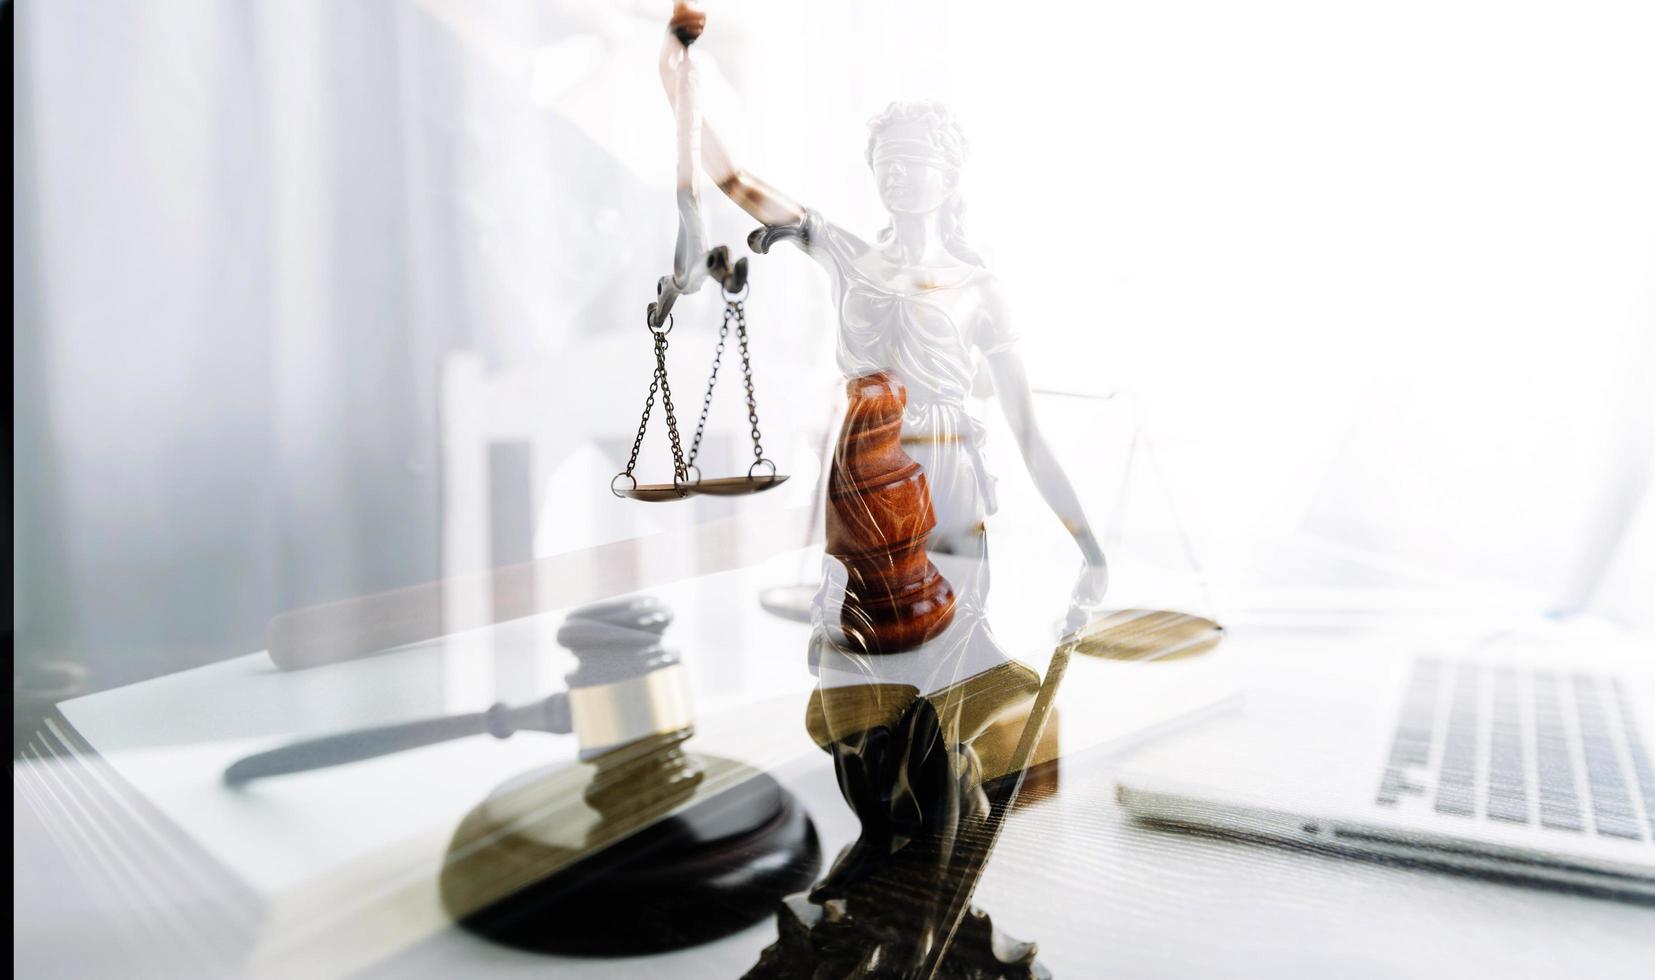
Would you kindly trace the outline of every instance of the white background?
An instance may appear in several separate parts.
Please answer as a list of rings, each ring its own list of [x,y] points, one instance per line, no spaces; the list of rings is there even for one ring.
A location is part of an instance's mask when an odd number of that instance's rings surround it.
[[[964,184],[971,236],[1009,288],[1036,386],[1136,395],[1185,519],[1215,575],[1236,583],[1258,578],[1279,540],[1304,533],[1520,593],[1540,611],[1596,605],[1647,622],[1652,351],[1655,306],[1655,12],[1645,3],[1438,3],[710,3],[703,55],[712,114],[746,167],[851,228],[871,235],[883,221],[862,157],[866,121],[893,98],[940,97],[954,106],[973,145]],[[283,609],[434,578],[442,573],[438,367],[447,352],[480,351],[493,372],[548,368],[546,419],[598,447],[557,450],[580,467],[540,476],[529,512],[601,514],[534,534],[540,554],[706,516],[617,516],[589,498],[631,433],[649,362],[635,320],[671,256],[671,123],[653,69],[667,4],[420,0],[369,3],[56,2],[17,10],[17,581],[19,650],[85,658],[109,683],[260,647],[267,617]],[[756,259],[752,316],[761,389],[780,447],[802,438],[816,393],[831,389],[831,309],[818,271],[792,253]],[[681,404],[692,404],[712,327],[684,334]],[[739,244],[752,222],[714,194],[708,203],[714,239]],[[1614,574],[1595,572],[1618,547]]]

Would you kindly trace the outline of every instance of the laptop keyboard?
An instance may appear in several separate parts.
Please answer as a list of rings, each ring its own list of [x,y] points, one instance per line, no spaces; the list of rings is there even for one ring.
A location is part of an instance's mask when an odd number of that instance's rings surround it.
[[[1655,770],[1627,690],[1620,678],[1422,657],[1415,661],[1405,691],[1396,729],[1376,797],[1377,804],[1391,808],[1416,795],[1439,814],[1545,828],[1553,831],[1640,842],[1655,840]]]

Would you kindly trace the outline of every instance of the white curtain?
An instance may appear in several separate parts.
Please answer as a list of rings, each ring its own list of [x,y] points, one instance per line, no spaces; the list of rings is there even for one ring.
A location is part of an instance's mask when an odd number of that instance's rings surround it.
[[[269,616],[281,611],[440,577],[439,372],[445,353],[476,350],[495,372],[563,357],[565,370],[546,402],[564,411],[595,391],[626,410],[584,431],[624,454],[650,370],[638,320],[672,254],[672,127],[653,67],[665,17],[664,5],[498,0],[365,0],[351,3],[53,0],[17,10],[17,547],[14,553],[19,648],[27,658],[64,657],[91,665],[98,687],[259,648]],[[758,370],[779,377],[826,335],[825,290],[802,262],[771,277],[754,295],[753,318],[788,324],[788,333],[755,341]],[[725,78],[754,50],[738,18],[705,48],[713,97],[731,103]],[[741,243],[752,222],[729,206],[711,211],[717,240]],[[592,349],[631,351],[605,337],[641,338],[631,362],[583,362]],[[686,363],[681,399],[692,424],[699,366]],[[760,68],[784,58],[791,43],[756,55]]]
[[[443,6],[399,3],[50,2],[17,10],[18,546],[15,556],[20,650],[65,654],[91,663],[100,685],[258,648],[267,618],[280,610],[433,578],[438,574],[436,390],[440,354],[461,347],[505,357],[581,317],[626,260],[593,227],[615,236],[640,188],[554,113],[534,110],[526,86],[446,20]],[[538,4],[479,6],[501,36],[553,36],[570,26],[554,16],[532,24]],[[603,226],[575,202],[601,199],[617,210]]]

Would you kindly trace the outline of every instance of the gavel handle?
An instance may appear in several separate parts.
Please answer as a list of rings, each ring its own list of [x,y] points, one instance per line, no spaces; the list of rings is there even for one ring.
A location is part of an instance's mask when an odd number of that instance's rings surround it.
[[[567,695],[560,692],[541,702],[514,708],[500,702],[482,712],[434,718],[342,733],[305,740],[242,758],[226,769],[223,778],[227,785],[240,786],[256,779],[330,767],[383,756],[451,740],[486,733],[504,739],[520,729],[566,733],[570,731]]]

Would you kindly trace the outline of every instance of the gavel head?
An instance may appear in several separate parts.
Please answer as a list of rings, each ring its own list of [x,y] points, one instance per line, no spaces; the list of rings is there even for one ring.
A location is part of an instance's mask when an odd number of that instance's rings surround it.
[[[574,653],[580,664],[567,677],[572,727],[580,746],[580,757],[585,761],[646,738],[693,729],[687,681],[678,653],[663,646],[662,634],[673,618],[670,609],[653,597],[639,596],[611,600],[586,606],[571,613],[557,635],[558,642]]]

